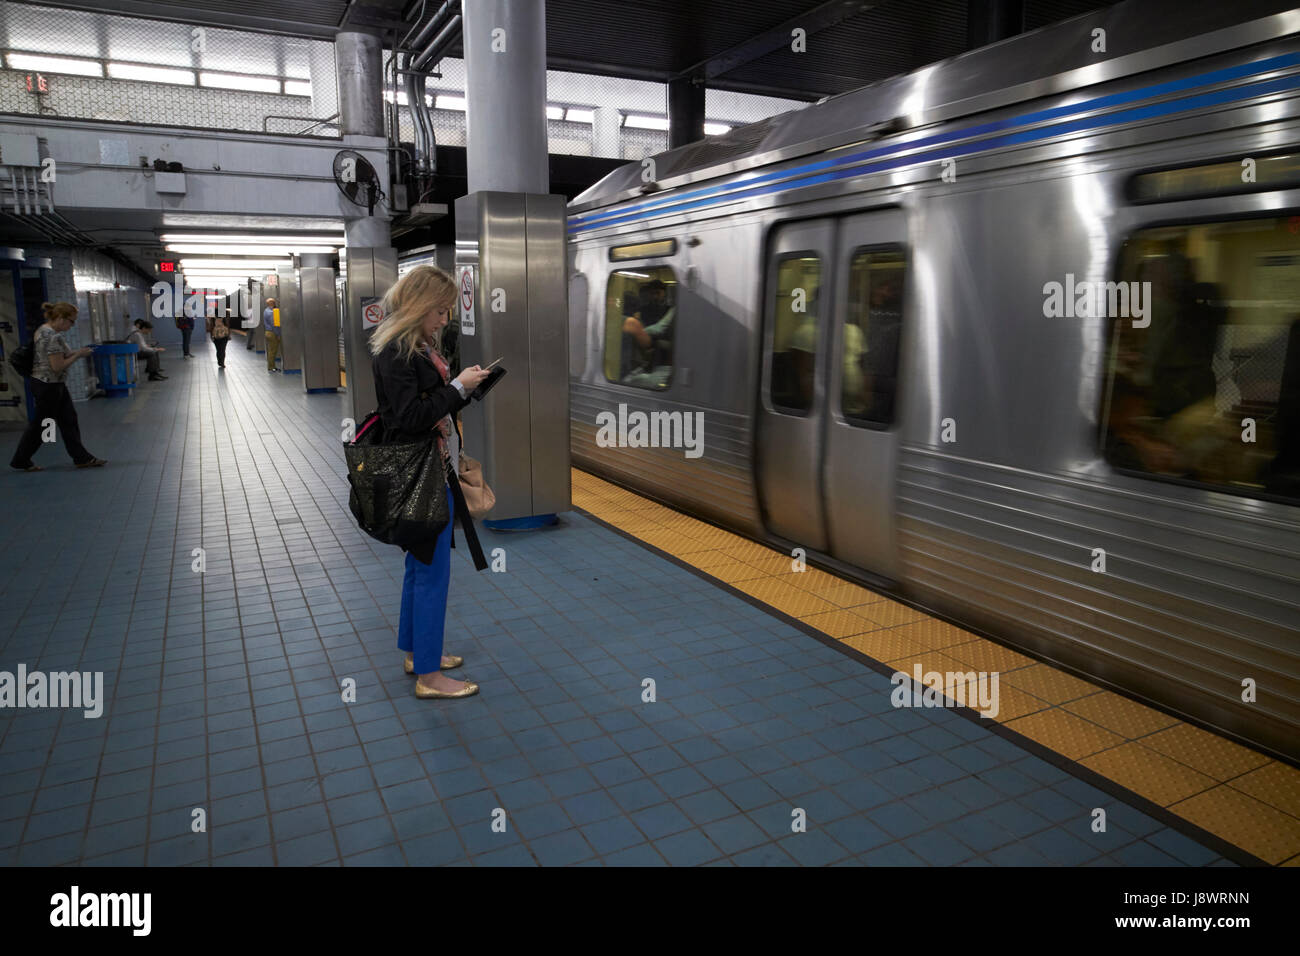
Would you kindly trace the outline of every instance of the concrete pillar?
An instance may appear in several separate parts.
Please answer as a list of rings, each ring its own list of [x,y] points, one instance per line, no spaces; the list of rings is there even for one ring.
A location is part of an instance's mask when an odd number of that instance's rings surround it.
[[[619,111],[612,107],[605,106],[594,109],[593,136],[593,157],[622,158],[620,141],[621,119]]]
[[[669,148],[673,149],[704,138],[706,87],[702,83],[697,85],[688,78],[672,79],[668,84]]]
[[[467,70],[468,192],[496,191],[544,194],[549,191],[546,114],[546,49],[545,4],[542,0],[475,0],[464,4],[464,47]]]
[[[383,65],[382,41],[379,36],[363,32],[343,31],[336,36],[335,49],[341,131],[343,135],[384,136]]]

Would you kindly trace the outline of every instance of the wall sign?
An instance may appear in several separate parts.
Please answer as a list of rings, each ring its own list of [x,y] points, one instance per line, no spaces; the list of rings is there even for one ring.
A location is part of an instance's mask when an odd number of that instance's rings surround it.
[[[459,303],[461,311],[460,320],[460,331],[463,336],[475,336],[475,296],[476,268],[472,266],[462,266],[457,268],[457,283],[459,291]]]
[[[378,326],[385,316],[381,297],[361,297],[362,324],[364,329],[371,330]]]

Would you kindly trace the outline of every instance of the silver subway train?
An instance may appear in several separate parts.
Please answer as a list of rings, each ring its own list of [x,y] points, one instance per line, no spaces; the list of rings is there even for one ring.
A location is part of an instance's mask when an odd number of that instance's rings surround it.
[[[903,596],[952,620],[1292,760],[1300,758],[1300,11],[1282,3],[1133,0],[617,169],[570,205],[571,451],[576,465],[688,512]],[[688,419],[704,426],[693,450],[675,432]],[[642,413],[650,428],[614,427]]]

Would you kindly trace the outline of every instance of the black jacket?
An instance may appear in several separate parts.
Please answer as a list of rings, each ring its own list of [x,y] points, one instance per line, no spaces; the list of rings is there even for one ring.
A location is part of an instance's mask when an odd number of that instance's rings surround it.
[[[454,386],[444,382],[433,363],[427,356],[416,352],[408,361],[401,358],[394,343],[372,359],[377,400],[386,442],[423,440],[428,438],[437,422],[447,415],[456,413],[468,404],[468,398],[463,398]]]

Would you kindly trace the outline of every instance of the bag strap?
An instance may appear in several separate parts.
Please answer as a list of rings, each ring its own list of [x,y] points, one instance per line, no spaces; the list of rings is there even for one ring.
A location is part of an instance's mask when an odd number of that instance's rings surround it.
[[[467,505],[457,476],[449,466],[448,483],[451,490],[456,514],[463,528],[465,536],[476,570],[481,571],[487,569],[489,565],[485,558]],[[454,548],[454,526],[452,532],[452,545]]]

